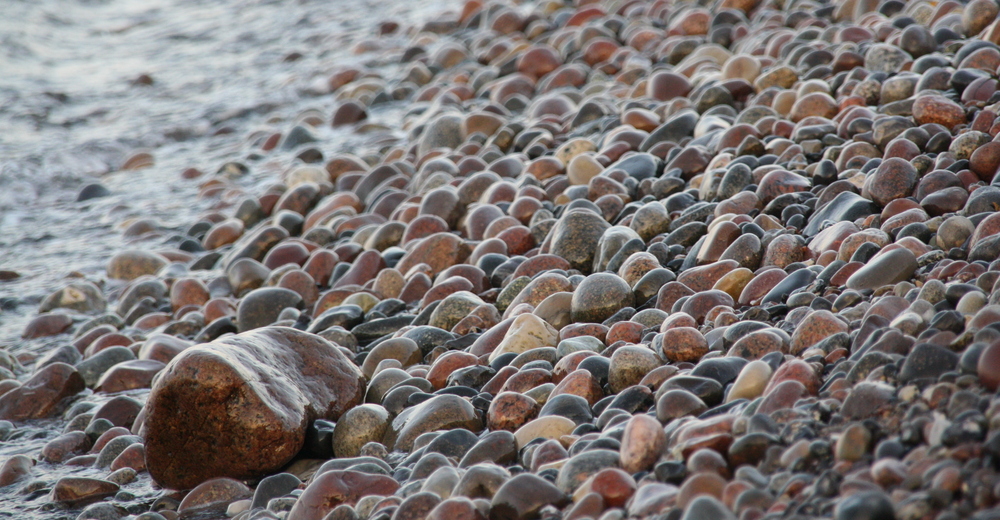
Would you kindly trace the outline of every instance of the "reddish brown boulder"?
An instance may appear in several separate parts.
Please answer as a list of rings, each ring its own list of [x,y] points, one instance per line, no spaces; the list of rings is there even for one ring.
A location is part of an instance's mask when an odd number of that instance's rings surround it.
[[[64,398],[74,395],[85,389],[85,383],[83,377],[70,365],[64,363],[57,362],[43,368],[37,372],[21,386],[5,393],[0,398],[0,419],[18,421],[48,417],[53,413]]]
[[[307,424],[316,419],[335,420],[348,409],[362,402],[365,390],[362,372],[333,345],[318,336],[286,327],[268,327],[189,348],[177,356],[164,370],[154,386],[147,403],[144,430],[146,445],[146,462],[151,475],[162,486],[177,489],[190,488],[210,478],[224,476],[239,479],[257,478],[276,471],[286,464],[303,446]]]

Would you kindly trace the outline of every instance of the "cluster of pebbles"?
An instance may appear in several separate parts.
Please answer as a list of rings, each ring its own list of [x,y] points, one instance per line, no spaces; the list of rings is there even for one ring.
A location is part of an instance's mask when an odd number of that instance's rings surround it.
[[[389,21],[352,49],[372,61],[338,69],[321,89],[338,101],[334,113],[306,112],[292,125],[249,135],[252,156],[223,165],[212,177],[186,170],[218,204],[179,239],[120,252],[108,263],[106,280],[77,280],[46,298],[24,337],[68,339],[37,359],[1,355],[0,416],[7,433],[23,421],[61,414],[69,423],[39,454],[4,460],[0,484],[20,486],[24,498],[85,511],[78,518],[210,518],[316,520],[551,520],[833,518],[843,520],[1000,519],[1000,168],[999,20],[995,0],[894,0],[542,1],[521,3],[467,0],[460,10],[417,27]],[[325,154],[320,127],[331,124],[375,135],[371,152]],[[147,471],[159,492],[141,511],[120,506],[128,485]],[[368,116],[404,103],[396,138]],[[279,173],[256,193],[245,182],[264,161]],[[82,475],[47,481],[40,466],[79,466]],[[125,233],[146,238],[151,224],[137,220]],[[113,397],[94,407],[88,390]]]

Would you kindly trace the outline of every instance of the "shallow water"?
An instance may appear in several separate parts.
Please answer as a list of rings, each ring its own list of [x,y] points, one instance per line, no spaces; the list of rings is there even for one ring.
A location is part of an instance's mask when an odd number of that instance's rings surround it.
[[[190,166],[211,174],[227,161],[244,161],[252,172],[240,181],[247,189],[274,181],[280,166],[291,162],[277,154],[253,161],[248,135],[256,129],[288,130],[301,111],[318,108],[327,118],[336,104],[335,97],[314,92],[336,66],[368,59],[349,54],[350,44],[373,32],[375,23],[387,17],[410,21],[422,20],[456,2],[440,0],[415,3],[398,0],[217,0],[3,0],[0,9],[0,269],[17,271],[21,278],[0,283],[0,345],[26,360],[68,340],[66,336],[24,342],[20,336],[44,297],[78,275],[105,284],[103,269],[111,255],[126,247],[158,248],[177,241],[180,233],[219,200],[198,197],[199,181],[183,180],[179,173]],[[43,444],[61,433],[65,420],[47,420],[21,426],[0,448],[0,461],[18,452],[36,457]],[[23,483],[0,489],[0,518],[75,518],[76,512],[43,511],[44,494],[17,494]],[[325,154],[362,148],[375,140],[402,137],[398,129],[362,135],[327,128],[319,147]],[[131,241],[121,235],[125,226],[136,218],[155,219],[159,232]],[[155,166],[137,171],[118,171],[127,156],[142,150],[153,153]],[[369,121],[393,125],[406,107],[388,103],[374,110]],[[112,196],[75,203],[80,188],[98,181],[112,192]],[[74,471],[40,463],[33,475],[49,484]],[[137,495],[136,504],[150,501],[148,476],[124,489]],[[73,474],[102,477],[107,472],[85,468]],[[153,79],[150,85],[135,84],[143,73]],[[98,403],[98,395],[83,398]]]

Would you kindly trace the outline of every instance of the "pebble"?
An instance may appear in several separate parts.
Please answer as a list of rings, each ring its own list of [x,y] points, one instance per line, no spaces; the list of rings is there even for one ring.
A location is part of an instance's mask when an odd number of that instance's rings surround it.
[[[11,389],[0,395],[0,419],[12,421],[46,418],[53,414],[63,399],[73,396],[85,389],[85,383],[81,375],[72,367],[64,363],[58,362],[46,366],[35,373],[21,385]]]
[[[132,250],[119,253],[112,257],[107,266],[108,276],[114,279],[133,280],[144,275],[154,275],[168,265],[169,261],[160,254],[147,251]]]
[[[299,308],[304,306],[303,298],[297,293],[285,288],[272,287],[255,289],[246,295],[241,301],[237,311],[237,323],[239,332],[244,332],[269,325],[277,321],[282,311],[287,307]]]
[[[32,468],[35,464],[32,459],[24,455],[15,455],[6,459],[0,468],[0,485],[4,486],[8,486],[31,477],[32,473]]]
[[[659,421],[647,415],[635,415],[626,424],[622,439],[620,451],[620,464],[622,469],[631,474],[650,470],[659,459],[666,447],[667,438]]]
[[[984,349],[979,356],[977,367],[977,374],[980,381],[983,386],[992,391],[996,390],[1000,385],[1000,341],[993,343]]]
[[[617,468],[619,464],[619,454],[615,451],[608,449],[592,449],[571,457],[560,469],[555,484],[562,492],[572,493],[591,476],[606,468]]]
[[[623,507],[633,495],[636,489],[636,483],[632,476],[619,469],[613,468],[606,468],[596,473],[575,492],[574,497],[588,490],[599,495],[603,504],[609,507]]]
[[[551,247],[546,251],[543,243],[543,251],[563,258],[568,261],[573,268],[586,272],[590,271],[595,258],[595,254],[604,231],[610,227],[605,220],[593,212],[582,209],[570,210],[557,222],[550,232],[551,242]]]
[[[699,397],[688,391],[679,389],[674,389],[665,392],[657,398],[656,407],[656,413],[657,419],[664,423],[674,419],[688,415],[697,416],[709,409],[706,405]]]
[[[683,520],[706,520],[710,519],[729,520],[734,520],[737,518],[724,504],[714,497],[708,496],[700,496],[691,501],[681,518]]]
[[[875,202],[881,206],[885,206],[893,201],[910,195],[918,182],[918,174],[916,168],[905,159],[897,157],[891,157],[881,162],[873,174],[866,179],[865,187],[862,192],[862,196],[867,195]]]
[[[851,462],[861,460],[869,450],[872,437],[870,432],[866,427],[859,423],[853,423],[845,429],[838,439],[834,451],[836,459]]]
[[[650,372],[662,364],[653,351],[643,346],[624,346],[614,351],[612,355],[608,375],[608,383],[612,391],[617,393],[633,385],[637,384]]]
[[[447,429],[463,427],[471,431],[479,431],[482,426],[482,421],[470,403],[458,396],[445,394],[430,399],[416,406],[410,407],[393,419],[386,434],[385,443],[388,447],[407,451],[411,449],[414,443],[421,434],[441,429]]]
[[[51,493],[51,500],[72,507],[77,507],[98,501],[106,497],[113,496],[120,488],[117,484],[99,479],[80,477],[65,477],[58,480],[53,487]]]
[[[570,319],[574,322],[579,323],[584,322],[599,323],[609,318],[624,307],[630,307],[635,304],[635,299],[631,288],[625,281],[615,275],[607,273],[597,273],[589,276],[583,280],[573,293],[573,298],[570,304]]]
[[[537,316],[530,314],[521,314],[514,319],[503,338],[490,354],[489,358],[491,362],[501,355],[506,353],[519,354],[541,347],[554,346],[558,344],[558,332],[550,325]]]
[[[793,355],[797,355],[827,338],[835,334],[848,332],[848,325],[831,312],[826,310],[817,310],[807,315],[798,325],[792,335],[789,350]]]
[[[338,457],[355,457],[360,455],[362,449],[367,443],[381,441],[388,427],[390,418],[388,412],[381,406],[374,404],[364,404],[350,409],[336,422],[336,426],[333,431],[332,442],[334,454]]]
[[[105,297],[100,288],[91,282],[83,281],[76,281],[46,297],[39,306],[39,313],[45,313],[57,309],[67,309],[85,314],[97,314],[105,311],[107,304]]]
[[[391,478],[383,475],[373,475],[347,470],[331,470],[314,476],[286,517],[291,520],[322,520],[331,511],[341,505],[353,506],[364,496],[387,496],[393,494],[399,488],[399,484]]]
[[[223,504],[227,505],[232,502],[251,497],[251,491],[244,483],[228,478],[217,478],[205,481],[187,493],[178,506],[177,511],[182,512],[206,508]]]
[[[949,129],[966,122],[966,118],[964,110],[957,104],[940,95],[924,95],[917,97],[913,104],[913,116],[917,124],[921,125],[931,123],[939,124]]]
[[[847,396],[841,408],[841,414],[850,419],[864,419],[872,417],[882,411],[885,406],[891,403],[893,396],[891,387],[880,383],[863,383],[856,384]]]
[[[535,475],[529,473],[515,476],[503,484],[492,497],[490,504],[490,517],[499,520],[519,520],[538,517],[543,507],[551,505],[558,507],[564,506],[570,502],[569,496],[548,481]]]
[[[887,495],[880,491],[863,491],[853,495],[847,496],[838,503],[834,511],[834,519],[839,520],[895,520],[897,517],[892,503]]]
[[[672,363],[683,362],[696,362],[709,352],[709,346],[704,336],[696,329],[692,327],[676,327],[664,331],[662,339],[662,349],[661,354],[663,358]]]
[[[760,360],[754,360],[744,366],[733,383],[726,398],[727,402],[739,399],[754,399],[762,395],[765,389],[770,381],[773,371],[769,364]]]
[[[942,374],[954,369],[958,363],[958,355],[947,349],[936,345],[920,343],[916,345],[907,356],[899,373],[899,380],[905,384],[920,379],[936,379]]]
[[[883,286],[897,283],[909,279],[918,266],[916,257],[910,250],[901,247],[881,254],[852,274],[847,280],[846,284],[848,288],[858,290],[873,289]]]
[[[517,446],[520,448],[535,439],[556,439],[569,434],[575,429],[576,425],[573,421],[567,418],[558,416],[547,416],[535,419],[520,427],[514,432],[514,436],[517,442]]]

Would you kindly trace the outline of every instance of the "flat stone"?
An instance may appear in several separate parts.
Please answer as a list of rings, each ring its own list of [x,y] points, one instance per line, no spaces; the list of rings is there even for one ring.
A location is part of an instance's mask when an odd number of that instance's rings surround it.
[[[846,284],[848,288],[857,290],[872,289],[908,280],[916,270],[918,266],[915,255],[909,250],[905,248],[898,248],[878,256],[859,269],[849,277]]]
[[[458,396],[445,394],[430,399],[418,405],[407,408],[393,420],[383,442],[388,447],[404,451],[411,451],[414,442],[422,433],[445,429],[464,428],[477,433],[482,428],[481,420],[469,401]]]
[[[79,373],[72,367],[64,363],[57,362],[46,366],[34,374],[20,386],[0,395],[0,419],[14,421],[45,418],[55,413],[62,400],[85,390],[85,382]]]
[[[565,435],[569,435],[576,427],[576,423],[565,417],[550,415],[551,416],[540,417],[529,422],[514,432],[514,435],[519,449],[531,441],[538,438],[551,439],[558,439]]]
[[[58,480],[53,487],[51,494],[51,500],[73,507],[77,507],[101,500],[106,497],[113,496],[121,488],[116,484],[105,480],[80,477],[66,477]]]

